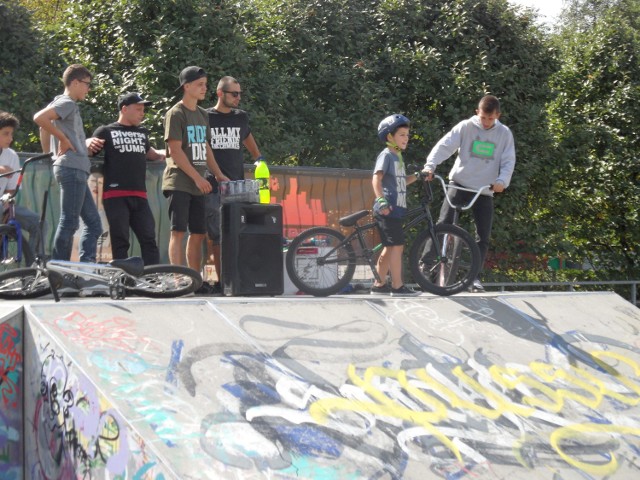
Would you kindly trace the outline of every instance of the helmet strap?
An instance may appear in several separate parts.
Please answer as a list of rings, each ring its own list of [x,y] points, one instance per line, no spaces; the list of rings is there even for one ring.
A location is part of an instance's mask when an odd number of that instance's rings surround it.
[[[391,141],[388,140],[386,143],[387,147],[394,150],[396,153],[399,159],[401,167],[403,167],[403,163],[402,152],[400,148],[395,142]]]

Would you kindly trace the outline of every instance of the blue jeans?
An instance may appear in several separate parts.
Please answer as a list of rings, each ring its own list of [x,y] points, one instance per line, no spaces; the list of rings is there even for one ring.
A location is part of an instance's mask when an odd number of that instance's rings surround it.
[[[81,170],[62,166],[54,166],[53,171],[60,188],[60,201],[61,213],[54,239],[54,245],[51,258],[59,260],[70,260],[73,244],[73,235],[79,227],[79,218],[83,220],[84,225],[81,234],[79,249],[79,258],[81,262],[96,262],[97,241],[102,233],[102,224],[97,208],[88,185],[89,174]]]
[[[44,222],[42,235],[40,232],[40,217],[37,213],[33,212],[25,207],[20,205],[15,205],[15,216],[22,229],[23,233],[28,231],[29,244],[34,254],[40,253],[39,251],[41,236],[43,240],[46,239],[47,229],[47,221]]]

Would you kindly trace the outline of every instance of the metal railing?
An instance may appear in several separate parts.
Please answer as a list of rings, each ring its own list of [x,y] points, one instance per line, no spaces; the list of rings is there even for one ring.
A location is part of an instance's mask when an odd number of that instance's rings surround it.
[[[483,282],[484,288],[499,288],[502,293],[510,289],[517,289],[535,287],[566,287],[568,291],[574,291],[574,288],[578,286],[626,285],[630,285],[630,296],[629,301],[634,305],[638,305],[637,300],[637,296],[638,288],[640,284],[640,280],[617,280],[613,281],[575,281],[571,282],[567,281],[559,282]]]

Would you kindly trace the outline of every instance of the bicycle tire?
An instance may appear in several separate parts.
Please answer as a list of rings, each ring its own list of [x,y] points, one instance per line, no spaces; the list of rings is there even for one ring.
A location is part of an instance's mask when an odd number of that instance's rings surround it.
[[[16,231],[13,225],[0,225],[0,272],[10,271],[15,269],[31,267],[34,260],[34,256],[29,244],[23,235],[21,241],[22,256],[20,260],[17,260],[18,252],[18,245]],[[6,240],[6,256],[3,245]]]
[[[437,254],[433,251],[424,255],[425,245],[433,243],[429,230],[424,230],[418,234],[410,250],[409,257],[409,266],[414,280],[425,291],[442,296],[453,295],[469,288],[479,273],[481,266],[481,256],[480,251],[473,237],[465,230],[455,225],[447,224],[437,224],[435,230],[439,244],[444,253]]]
[[[54,272],[49,272],[48,276],[43,274],[38,268],[18,268],[0,273],[0,298],[5,299],[26,299],[37,298],[45,295],[51,293],[51,286],[50,281],[54,281],[58,289],[62,282],[62,276]]]
[[[126,291],[132,294],[154,298],[170,298],[182,296],[196,291],[202,284],[202,277],[198,272],[188,267],[177,265],[153,265],[145,267],[142,275],[136,279],[136,286],[127,286]]]
[[[286,257],[286,264],[287,272],[291,281],[300,291],[315,296],[328,296],[340,292],[352,280],[356,266],[356,255],[352,245],[345,243],[345,236],[340,232],[328,227],[313,227],[304,231],[294,238],[289,246]],[[329,258],[330,262],[324,264],[323,260]]]

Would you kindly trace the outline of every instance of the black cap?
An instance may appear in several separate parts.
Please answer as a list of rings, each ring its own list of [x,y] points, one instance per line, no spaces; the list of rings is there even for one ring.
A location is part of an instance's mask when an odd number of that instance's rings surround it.
[[[190,66],[185,68],[181,71],[179,76],[180,86],[175,90],[178,91],[186,84],[207,76],[205,70],[197,66]]]
[[[128,106],[134,104],[151,105],[152,102],[144,100],[139,93],[135,92],[131,93],[126,93],[122,95],[118,99],[118,111],[124,106]]]

